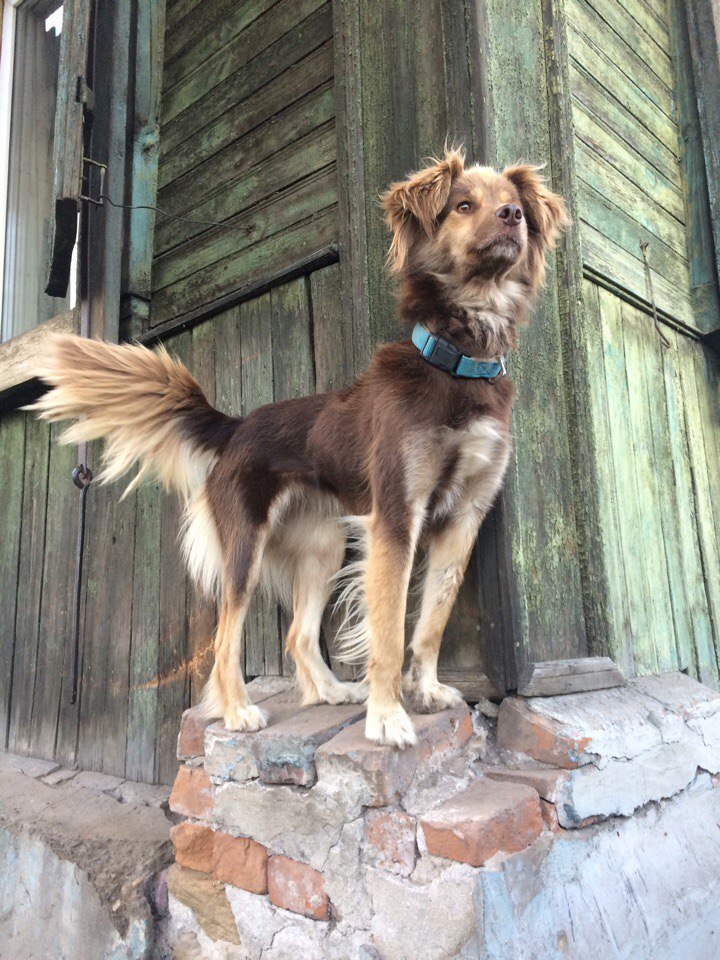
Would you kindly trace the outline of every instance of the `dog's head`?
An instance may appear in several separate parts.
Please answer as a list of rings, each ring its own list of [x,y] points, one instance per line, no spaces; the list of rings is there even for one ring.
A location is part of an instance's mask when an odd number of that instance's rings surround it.
[[[550,191],[535,166],[519,164],[500,172],[477,165],[466,167],[462,150],[450,150],[439,160],[401,182],[393,183],[381,199],[393,236],[388,255],[389,268],[396,273],[421,271],[453,277],[462,282],[484,277],[497,279],[509,274],[524,279],[536,290],[543,282],[547,252],[554,245],[560,230],[568,221],[562,198]]]

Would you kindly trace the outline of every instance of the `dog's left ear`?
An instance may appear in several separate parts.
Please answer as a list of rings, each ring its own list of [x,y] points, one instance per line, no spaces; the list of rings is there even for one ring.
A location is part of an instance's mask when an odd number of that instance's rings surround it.
[[[407,180],[393,183],[381,199],[386,215],[386,221],[393,232],[393,236],[387,259],[391,271],[396,273],[402,270],[413,242],[422,232],[431,237],[437,220],[447,201],[453,181],[464,169],[464,152],[460,150],[446,150],[444,156],[428,167],[411,175]]]
[[[528,227],[529,259],[528,263],[531,281],[534,287],[541,287],[544,277],[546,262],[546,253],[553,248],[563,227],[570,223],[563,198],[549,190],[545,181],[538,173],[541,167],[521,164],[506,169],[503,173],[517,188],[527,221]]]

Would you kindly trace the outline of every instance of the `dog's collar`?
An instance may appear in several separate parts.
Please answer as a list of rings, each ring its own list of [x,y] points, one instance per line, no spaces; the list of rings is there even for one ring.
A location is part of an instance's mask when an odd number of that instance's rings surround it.
[[[496,361],[478,360],[463,354],[453,343],[428,331],[418,322],[412,331],[412,342],[429,364],[456,377],[494,381],[498,377],[506,375],[504,356]]]

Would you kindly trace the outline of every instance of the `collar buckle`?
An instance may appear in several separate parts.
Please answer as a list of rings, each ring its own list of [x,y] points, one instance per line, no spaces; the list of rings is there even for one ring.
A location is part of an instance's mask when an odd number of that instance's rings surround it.
[[[507,371],[504,356],[500,356],[497,361],[501,368],[500,372],[493,377],[488,380],[489,383],[494,383],[498,380],[505,377],[507,375]]]
[[[445,372],[454,374],[462,357],[462,353],[455,345],[441,337],[437,337],[432,347],[431,351],[427,355],[423,350],[423,356],[429,364]]]

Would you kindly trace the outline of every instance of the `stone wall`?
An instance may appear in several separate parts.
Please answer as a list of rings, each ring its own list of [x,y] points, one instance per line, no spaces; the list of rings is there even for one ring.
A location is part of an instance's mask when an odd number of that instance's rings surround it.
[[[176,862],[167,873],[169,936],[177,960],[281,960],[303,956],[304,960],[543,960],[621,956],[627,960],[714,960],[720,953],[714,931],[720,932],[720,789],[720,696],[679,673],[634,681],[620,689],[529,700],[507,698],[498,709],[491,704],[414,718],[419,745],[403,753],[366,742],[359,708],[323,706],[301,709],[283,681],[255,682],[253,696],[270,714],[270,726],[259,734],[230,733],[217,724],[204,725],[192,709],[185,714],[177,748],[182,762],[169,805],[184,820],[172,829]]]

